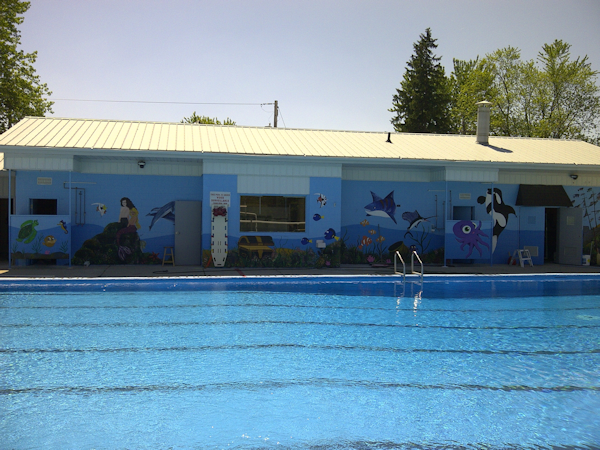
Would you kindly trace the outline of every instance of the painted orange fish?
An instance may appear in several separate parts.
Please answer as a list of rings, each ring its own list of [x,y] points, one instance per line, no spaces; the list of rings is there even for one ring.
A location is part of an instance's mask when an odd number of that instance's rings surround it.
[[[367,219],[364,219],[364,220],[359,223],[363,226],[363,227],[369,225],[369,223]]]
[[[373,235],[377,233],[375,229],[372,229],[368,231],[369,233],[369,234]]]
[[[367,236],[363,236],[362,240],[360,242],[361,245],[366,246],[370,245],[372,243],[372,239]]]
[[[56,242],[56,239],[54,238],[55,237],[50,235],[44,238],[43,245],[50,247],[54,246]]]
[[[383,236],[379,236],[376,240],[376,242],[380,243],[384,241],[385,239],[385,237]]]

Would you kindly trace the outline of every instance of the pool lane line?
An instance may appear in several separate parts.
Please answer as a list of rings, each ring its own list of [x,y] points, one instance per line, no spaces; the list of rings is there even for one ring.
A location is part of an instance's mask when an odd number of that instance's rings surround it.
[[[225,389],[234,390],[281,389],[306,386],[336,388],[356,388],[406,390],[439,390],[462,391],[529,392],[554,393],[599,392],[600,386],[578,386],[570,385],[548,386],[510,385],[447,384],[434,384],[402,383],[381,381],[316,378],[309,378],[302,380],[270,381],[254,382],[230,382],[199,384],[163,384],[141,385],[107,386],[70,386],[66,385],[49,387],[22,387],[0,389],[0,396],[20,394],[65,394],[84,395],[108,393],[137,392],[170,392],[203,391],[212,390],[221,391]]]

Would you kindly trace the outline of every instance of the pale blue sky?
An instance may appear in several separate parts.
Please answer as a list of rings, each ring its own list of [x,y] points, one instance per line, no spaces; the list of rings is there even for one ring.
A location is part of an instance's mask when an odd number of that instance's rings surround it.
[[[559,38],[571,44],[573,56],[588,55],[593,68],[600,71],[600,0],[299,0],[33,0],[21,28],[24,51],[38,50],[37,72],[53,92],[51,99],[130,100],[164,102],[230,103],[268,103],[279,100],[280,110],[279,127],[371,131],[392,131],[389,108],[419,35],[429,26],[448,74],[452,68],[452,58],[471,59],[510,45],[521,49],[523,59],[534,59],[543,45]],[[150,104],[55,101],[54,117],[87,118],[177,122],[194,111],[201,115],[233,118],[239,125],[266,126],[273,121],[272,106]]]

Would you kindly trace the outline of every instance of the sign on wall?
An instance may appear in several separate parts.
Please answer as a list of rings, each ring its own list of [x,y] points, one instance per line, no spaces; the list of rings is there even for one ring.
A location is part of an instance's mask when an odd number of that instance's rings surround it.
[[[221,206],[226,208],[230,208],[230,204],[231,192],[216,192],[210,191],[210,207],[216,207]]]

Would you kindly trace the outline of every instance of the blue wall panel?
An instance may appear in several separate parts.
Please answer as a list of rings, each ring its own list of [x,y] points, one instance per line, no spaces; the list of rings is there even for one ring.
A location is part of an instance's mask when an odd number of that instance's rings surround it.
[[[33,172],[19,171],[17,179],[17,214],[28,214],[29,198],[56,198],[58,202],[58,214],[69,214],[69,192],[71,196],[71,213],[72,239],[71,243],[73,254],[82,247],[86,241],[103,232],[109,224],[118,222],[121,208],[121,200],[124,196],[129,199],[138,211],[139,228],[137,232],[143,253],[155,253],[162,256],[163,245],[174,245],[174,223],[167,216],[153,221],[153,214],[168,203],[177,200],[202,200],[202,177],[131,176],[71,173],[71,186],[78,189],[68,189],[69,174],[64,172]],[[37,185],[37,176],[52,177],[52,186]]]

